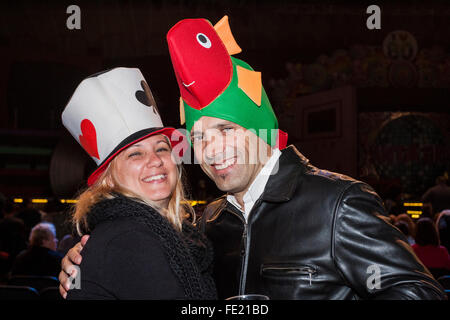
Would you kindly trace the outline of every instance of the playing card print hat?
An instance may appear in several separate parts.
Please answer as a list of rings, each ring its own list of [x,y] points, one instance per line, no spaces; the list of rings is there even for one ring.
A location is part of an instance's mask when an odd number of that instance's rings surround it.
[[[180,143],[186,144],[186,138],[174,128],[164,127],[151,91],[140,70],[136,68],[126,68],[120,67],[95,74],[85,79],[79,84],[62,113],[62,123],[72,135],[97,164],[97,168],[88,179],[88,185],[92,186],[113,158],[123,150],[133,144],[152,135],[162,134],[168,137],[173,148]],[[178,156],[182,156],[183,148],[178,148]]]

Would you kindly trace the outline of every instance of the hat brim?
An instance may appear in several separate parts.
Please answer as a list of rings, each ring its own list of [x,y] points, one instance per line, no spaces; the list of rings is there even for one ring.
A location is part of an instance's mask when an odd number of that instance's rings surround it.
[[[98,167],[89,177],[87,182],[88,186],[92,186],[96,182],[99,177],[105,170],[111,161],[121,152],[125,149],[134,144],[144,139],[157,134],[161,134],[166,136],[169,140],[171,144],[172,149],[180,143],[186,144],[187,149],[188,147],[187,140],[183,134],[174,128],[168,127],[162,128],[152,128],[141,130],[131,135],[122,141]],[[182,153],[185,149],[184,145],[178,156],[182,157],[184,155]]]

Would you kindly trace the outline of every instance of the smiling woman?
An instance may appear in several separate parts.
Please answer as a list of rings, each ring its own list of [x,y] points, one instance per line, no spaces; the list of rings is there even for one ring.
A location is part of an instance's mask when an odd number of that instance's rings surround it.
[[[163,126],[154,101],[144,104],[135,93],[140,90],[142,82],[148,87],[138,69],[116,68],[85,79],[77,88],[62,115],[64,125],[98,164],[97,168],[88,180],[89,187],[81,193],[75,206],[73,220],[80,235],[90,234],[90,239],[83,249],[78,283],[82,286],[71,290],[67,293],[67,299],[212,299],[216,297],[214,283],[211,277],[212,248],[205,236],[188,221],[189,216],[193,217],[193,211],[184,197],[181,165],[177,165],[173,147],[181,141],[181,134],[174,129]],[[68,276],[61,271],[60,279]],[[144,93],[151,95],[149,87]]]
[[[183,187],[181,181],[181,167],[178,168],[172,155],[170,143],[165,135],[157,134],[146,138],[130,146],[118,154],[110,163],[93,185],[81,194],[75,207],[74,222],[79,233],[83,234],[83,230],[89,231],[90,229],[87,218],[90,208],[101,199],[113,198],[115,193],[122,194],[147,204],[165,216],[177,230],[181,232],[183,219],[189,215],[190,208],[180,207],[180,202],[185,201]]]
[[[176,183],[177,179],[175,162],[172,158],[170,143],[164,135],[156,135],[145,139],[131,146],[115,158],[115,166],[116,180],[129,188],[129,189],[134,190],[143,197],[149,199],[162,208],[167,207]]]

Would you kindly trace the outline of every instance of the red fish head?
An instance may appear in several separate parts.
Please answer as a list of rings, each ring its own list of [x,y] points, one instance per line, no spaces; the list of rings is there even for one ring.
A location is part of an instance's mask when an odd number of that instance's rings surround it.
[[[230,82],[232,77],[232,65],[230,56],[226,48],[221,39],[210,22],[204,19],[186,19],[181,21],[169,30],[167,37],[170,55],[179,87],[181,96],[188,105],[199,110],[206,106],[210,103],[224,91]]]

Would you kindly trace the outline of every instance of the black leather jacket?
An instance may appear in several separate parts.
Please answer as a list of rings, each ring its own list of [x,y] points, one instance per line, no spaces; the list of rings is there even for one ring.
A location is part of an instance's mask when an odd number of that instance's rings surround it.
[[[278,172],[270,177],[263,193],[254,206],[246,222],[241,211],[228,202],[225,196],[208,205],[199,223],[213,243],[215,255],[214,275],[220,299],[244,293],[266,294],[272,299],[445,299],[446,295],[442,288],[415,256],[404,235],[388,222],[381,199],[370,186],[346,176],[318,169],[312,165],[291,145],[281,152]]]

